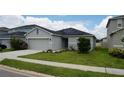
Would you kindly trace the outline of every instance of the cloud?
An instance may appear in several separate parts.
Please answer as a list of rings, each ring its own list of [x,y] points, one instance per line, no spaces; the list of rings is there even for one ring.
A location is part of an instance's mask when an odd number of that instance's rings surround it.
[[[100,39],[107,36],[107,31],[106,26],[109,19],[113,17],[111,16],[107,16],[106,18],[101,21],[98,25],[96,25],[92,31],[88,31],[95,35],[98,39]]]
[[[84,31],[94,34],[97,38],[101,38],[106,36],[106,26],[108,19],[112,17],[113,16],[108,16],[104,19],[97,25],[91,30],[88,29],[85,25],[86,23],[85,22],[71,21],[66,21],[60,20],[56,21],[56,20],[53,21],[46,17],[38,17],[26,16],[26,17],[19,15],[1,15],[0,18],[0,27],[7,27],[11,28],[19,26],[33,24],[37,24],[37,25],[45,27],[56,31],[57,30],[58,30],[71,27]]]

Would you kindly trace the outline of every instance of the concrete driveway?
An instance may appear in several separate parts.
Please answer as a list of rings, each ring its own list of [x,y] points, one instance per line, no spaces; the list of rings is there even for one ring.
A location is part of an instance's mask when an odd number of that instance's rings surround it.
[[[3,60],[5,58],[16,58],[14,57],[25,55],[37,53],[42,51],[36,50],[17,50],[19,51],[14,51],[8,52],[0,53],[0,60]]]

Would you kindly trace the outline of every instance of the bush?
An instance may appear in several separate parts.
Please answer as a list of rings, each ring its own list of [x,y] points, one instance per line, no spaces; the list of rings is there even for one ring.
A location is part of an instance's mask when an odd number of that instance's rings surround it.
[[[1,44],[0,47],[2,49],[6,49],[8,47],[5,45]]]
[[[28,48],[28,44],[22,40],[14,37],[15,38],[12,38],[10,42],[11,46],[14,50],[23,50]]]
[[[90,41],[91,40],[81,37],[77,40],[79,41],[77,45],[78,45],[78,49],[80,53],[87,53],[90,49]]]
[[[2,51],[1,47],[0,50],[1,51]]]
[[[122,58],[124,58],[124,50],[116,48],[111,48],[113,49],[109,49],[109,54],[115,57]]]

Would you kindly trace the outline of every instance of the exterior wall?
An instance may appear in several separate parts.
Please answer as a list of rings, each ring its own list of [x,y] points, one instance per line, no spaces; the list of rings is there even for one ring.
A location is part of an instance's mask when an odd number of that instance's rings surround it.
[[[0,31],[0,34],[7,34],[9,32],[5,31]]]
[[[124,30],[120,30],[122,31],[119,31],[115,33],[112,35],[111,36],[111,40],[112,46],[111,47],[124,48],[124,42],[121,41],[121,40],[124,36]]]
[[[118,35],[114,35],[114,36],[109,35],[113,32],[124,27],[124,19],[116,19],[116,20],[111,20],[108,26],[108,28],[107,28],[107,46],[108,48],[112,48],[113,46],[114,42],[115,44],[118,44],[118,45],[121,44],[119,39],[121,38],[122,35],[119,35],[119,33],[118,32],[114,34],[117,34],[118,33]],[[117,23],[118,23],[118,21],[122,20],[122,27],[120,28],[117,27]],[[116,37],[117,39],[115,39]],[[119,36],[118,35],[119,35]],[[118,42],[118,43],[117,43]]]
[[[10,39],[0,39],[0,43],[6,45],[8,49],[11,48],[10,41]]]
[[[77,50],[78,48],[78,46],[77,45],[79,36],[72,36],[74,37],[69,37],[68,40],[68,46],[69,50],[71,47]],[[91,49],[92,51],[94,49],[96,45],[96,41],[94,37],[83,36],[86,38],[90,39]]]
[[[71,47],[77,50],[79,48],[77,47],[78,39],[80,37],[68,37],[68,48],[71,49]]]
[[[103,39],[101,42],[101,46],[107,48],[107,39]]]
[[[117,20],[111,20],[108,26],[107,31],[107,38],[108,44],[107,42],[107,47],[110,47],[108,48],[112,47],[111,39],[110,35],[112,32],[117,30]]]
[[[38,29],[38,33],[37,34],[37,29],[34,30],[27,35],[26,37],[51,37],[50,32],[49,34],[46,30],[42,29]]]
[[[58,50],[62,49],[62,38],[58,36],[52,36],[52,50]]]

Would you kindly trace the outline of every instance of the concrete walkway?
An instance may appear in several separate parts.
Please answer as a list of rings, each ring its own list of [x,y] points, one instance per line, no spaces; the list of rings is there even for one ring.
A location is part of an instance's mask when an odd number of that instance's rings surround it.
[[[124,70],[122,69],[109,68],[101,67],[90,66],[82,65],[71,64],[63,63],[56,62],[46,61],[37,60],[33,59],[21,58],[14,57],[16,58],[9,58],[11,59],[20,60],[18,61],[23,61],[31,63],[41,64],[46,65],[58,67],[62,67],[67,68],[80,70],[84,71],[88,71],[99,72],[113,74],[120,75],[124,75]]]
[[[36,51],[30,50],[22,50],[20,51],[16,51],[4,53],[0,53],[0,60],[3,60],[5,58],[13,59],[17,60],[22,61],[33,63],[41,64],[46,65],[58,67],[62,67],[67,68],[80,70],[84,71],[88,71],[99,72],[113,74],[120,75],[124,75],[124,69],[118,69],[112,68],[98,67],[92,66],[80,65],[74,64],[62,63],[56,62],[44,61],[32,59],[22,58],[18,58],[17,56],[25,55],[30,54],[36,53],[41,51],[38,51],[34,50]]]

